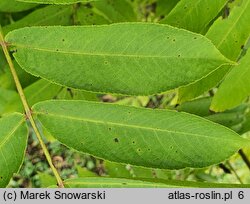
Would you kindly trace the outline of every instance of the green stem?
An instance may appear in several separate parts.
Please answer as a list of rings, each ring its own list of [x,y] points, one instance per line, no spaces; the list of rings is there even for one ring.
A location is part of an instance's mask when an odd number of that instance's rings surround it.
[[[239,153],[243,160],[247,166],[250,171],[250,161],[242,149],[238,151],[240,152]]]
[[[30,122],[33,129],[39,141],[44,153],[47,160],[57,180],[58,186],[60,187],[64,187],[63,182],[57,170],[53,164],[51,157],[47,148],[41,136],[34,119],[32,115],[32,112],[29,106],[26,98],[21,84],[15,69],[10,55],[7,47],[7,43],[4,40],[4,34],[3,36],[1,25],[0,26],[0,43],[2,47],[4,54],[9,65],[10,69],[12,75],[18,92],[22,102],[25,112],[27,118]]]

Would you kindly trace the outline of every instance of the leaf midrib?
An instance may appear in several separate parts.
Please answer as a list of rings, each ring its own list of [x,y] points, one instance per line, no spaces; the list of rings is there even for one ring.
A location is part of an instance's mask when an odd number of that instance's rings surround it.
[[[39,115],[39,114],[42,115],[55,117],[67,119],[81,121],[86,122],[103,124],[105,125],[110,124],[110,125],[126,127],[139,129],[150,130],[155,132],[157,131],[162,132],[166,132],[175,134],[186,135],[194,136],[213,139],[218,140],[225,140],[225,138],[221,139],[221,138],[209,136],[197,134],[191,133],[187,133],[178,131],[174,131],[163,129],[150,127],[146,127],[137,125],[126,124],[118,123],[107,121],[96,120],[84,118],[80,118],[76,117],[62,115],[49,113],[42,112],[36,111],[35,113]],[[235,138],[236,139],[231,139],[230,140],[235,141],[239,141],[239,140]]]
[[[181,59],[190,59],[195,60],[199,59],[204,60],[209,60],[221,62],[224,62],[223,65],[229,64],[233,64],[234,63],[228,60],[227,62],[226,58],[223,59],[203,57],[198,58],[196,57],[186,57],[170,56],[164,55],[166,56],[154,55],[141,55],[129,54],[125,54],[119,53],[121,54],[107,53],[91,53],[87,52],[71,51],[70,52],[61,50],[56,50],[45,48],[39,48],[25,45],[17,44],[10,44],[13,46],[18,48],[31,49],[46,52],[57,53],[73,55],[93,56],[100,57],[114,57],[141,58],[155,58],[162,59],[166,58]]]

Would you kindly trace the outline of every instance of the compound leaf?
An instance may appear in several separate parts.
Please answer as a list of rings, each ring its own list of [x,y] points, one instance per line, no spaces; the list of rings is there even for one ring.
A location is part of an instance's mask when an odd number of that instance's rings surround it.
[[[47,25],[45,26],[54,25],[70,25],[72,20],[73,6],[63,6],[52,5],[42,8],[38,9],[34,11],[20,20],[8,25],[2,28],[4,33],[8,33],[9,31],[23,27],[32,26],[38,26]]]
[[[19,2],[15,0],[1,0],[0,3],[0,11],[3,12],[18,12],[27,10],[32,8],[36,6],[37,5],[27,3]]]
[[[13,31],[7,35],[6,40],[9,43],[16,49],[14,56],[20,66],[28,72],[54,82],[73,88],[82,89],[90,91],[108,93],[117,93],[131,95],[147,95],[159,93],[188,84],[205,76],[219,67],[224,64],[231,64],[232,62],[227,59],[216,49],[212,43],[203,36],[169,26],[149,23],[123,23],[110,25],[96,26],[62,27],[37,27],[25,28]]]
[[[79,151],[91,154],[98,157],[115,162],[126,163],[134,165],[154,168],[177,169],[188,167],[203,167],[218,163],[226,159],[236,152],[242,147],[250,143],[248,140],[242,138],[234,132],[222,126],[195,116],[189,114],[172,111],[162,110],[154,110],[117,105],[82,101],[49,101],[36,104],[32,109],[45,128],[57,139],[64,144]]]
[[[12,177],[14,173],[17,173],[23,161],[25,151],[27,143],[28,131],[26,126],[25,119],[23,115],[18,113],[14,113],[4,117],[0,119],[0,188],[6,187]]]

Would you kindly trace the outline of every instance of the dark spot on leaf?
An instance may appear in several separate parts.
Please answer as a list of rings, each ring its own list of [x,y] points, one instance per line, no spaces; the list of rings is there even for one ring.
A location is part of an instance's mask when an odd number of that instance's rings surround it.
[[[114,138],[114,142],[118,143],[119,141],[119,139],[118,138]]]
[[[178,57],[182,56],[180,55],[179,53]]]
[[[176,153],[178,153],[177,149],[175,152]]]
[[[60,49],[56,49],[57,53],[59,50]]]
[[[140,147],[139,149],[137,149],[138,152],[142,152],[141,151]]]
[[[62,39],[63,43],[65,40],[66,39]]]
[[[137,142],[133,141],[131,142],[134,144]]]
[[[0,178],[1,179],[3,179],[2,175]]]
[[[122,185],[127,185],[127,183],[122,183]]]
[[[107,65],[109,64],[108,61],[104,61],[104,64]]]
[[[177,40],[174,39],[171,41],[175,42]]]
[[[244,47],[244,45],[241,45],[241,49],[245,48]]]
[[[192,38],[195,39],[197,39],[197,37]]]
[[[110,132],[112,129],[111,127],[108,128]]]
[[[148,151],[151,151],[150,147],[149,149],[148,147]]]

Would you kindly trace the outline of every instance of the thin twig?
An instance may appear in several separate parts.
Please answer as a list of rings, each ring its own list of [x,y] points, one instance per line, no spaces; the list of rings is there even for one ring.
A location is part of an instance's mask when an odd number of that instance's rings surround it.
[[[246,155],[241,148],[238,153],[240,154],[238,155],[240,155],[247,166],[250,171],[250,162]]]
[[[15,69],[10,55],[7,47],[7,43],[4,40],[4,34],[3,36],[1,25],[0,26],[0,43],[2,47],[4,54],[8,63],[18,92],[22,102],[25,112],[27,118],[30,122],[33,129],[39,141],[44,153],[47,160],[57,180],[57,182],[59,187],[64,187],[63,182],[57,170],[53,164],[51,157],[47,148],[41,136],[34,119],[32,115],[32,112],[29,106],[26,98],[21,84]]]

